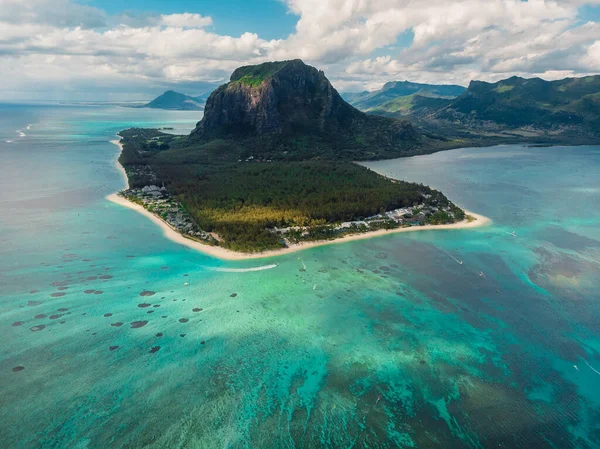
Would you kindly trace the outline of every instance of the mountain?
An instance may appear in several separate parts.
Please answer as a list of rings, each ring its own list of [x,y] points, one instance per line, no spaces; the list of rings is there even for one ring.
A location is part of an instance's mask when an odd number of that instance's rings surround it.
[[[495,83],[472,81],[466,92],[435,113],[434,118],[459,122],[472,127],[496,125],[500,127],[515,128],[528,126],[543,129],[574,127],[584,130],[597,130],[600,123],[600,76],[591,76],[579,78],[570,78],[554,81],[546,81],[539,78],[526,79],[515,76]]]
[[[195,97],[190,96],[169,90],[144,106],[144,107],[149,108],[177,110],[202,110],[206,101],[207,93],[201,96]]]
[[[409,122],[368,115],[356,109],[343,100],[322,72],[297,60],[266,63],[254,66],[242,67],[234,71],[229,82],[215,90],[207,100],[204,116],[191,135],[191,140],[206,141],[214,139],[232,139],[254,156],[259,153],[270,159],[304,159],[315,157],[352,160],[399,156],[405,154],[418,152],[422,142],[421,137]]]
[[[423,84],[406,81],[395,81],[386,83],[381,89],[375,91],[350,94],[344,94],[344,98],[351,104],[362,111],[377,113],[399,113],[397,115],[409,115],[415,107],[420,106],[419,102],[424,98],[429,98],[452,99],[458,97],[466,91],[466,88],[456,85],[441,85]]]

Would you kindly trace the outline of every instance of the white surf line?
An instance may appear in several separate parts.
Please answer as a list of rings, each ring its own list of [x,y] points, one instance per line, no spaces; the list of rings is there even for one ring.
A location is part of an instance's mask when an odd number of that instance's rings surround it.
[[[234,268],[212,267],[204,266],[202,267],[211,271],[224,272],[236,273],[251,272],[262,271],[271,269],[276,268],[280,264],[272,264],[270,265],[266,265],[257,267],[243,268]]]
[[[515,231],[514,231],[511,233],[506,231],[502,231],[505,232],[507,234],[513,236],[511,237],[516,237]]]
[[[13,141],[11,140],[7,140],[4,142],[9,143],[13,143]]]
[[[28,124],[26,128],[28,130],[30,130],[32,126],[32,124]]]
[[[23,132],[21,131],[23,130],[19,130],[15,131],[19,134],[19,137],[24,137],[27,135]]]
[[[584,363],[593,371],[597,374],[600,375],[600,371],[599,371],[595,369],[585,360],[584,359]]]

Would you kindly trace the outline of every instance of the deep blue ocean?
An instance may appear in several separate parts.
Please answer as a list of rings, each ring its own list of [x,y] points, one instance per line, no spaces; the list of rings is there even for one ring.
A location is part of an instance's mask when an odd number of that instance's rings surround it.
[[[134,126],[175,128],[172,133],[188,133],[202,114],[102,106],[0,105],[0,448],[88,449],[257,448],[600,448],[600,147],[549,147],[506,146],[448,151],[426,156],[364,164],[383,174],[436,187],[459,205],[493,219],[492,225],[474,229],[414,232],[321,247],[270,259],[235,262],[220,261],[165,239],[157,226],[136,212],[106,201],[105,196],[123,188],[124,181],[115,164],[119,149],[110,143],[120,129]],[[271,270],[242,271],[276,264]]]

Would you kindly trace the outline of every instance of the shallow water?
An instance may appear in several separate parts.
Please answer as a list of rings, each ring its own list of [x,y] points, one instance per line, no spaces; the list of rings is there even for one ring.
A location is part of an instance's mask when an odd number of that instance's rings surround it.
[[[0,440],[6,448],[157,448],[427,447],[600,448],[600,147],[462,149],[415,158],[366,164],[384,174],[433,185],[459,204],[494,220],[493,225],[478,229],[408,233],[323,247],[271,259],[240,262],[219,261],[163,239],[159,228],[141,215],[104,200],[105,195],[121,188],[124,183],[114,164],[118,149],[107,141],[126,126],[172,126],[188,132],[199,118],[197,114],[105,107],[1,106],[0,111],[0,341]]]

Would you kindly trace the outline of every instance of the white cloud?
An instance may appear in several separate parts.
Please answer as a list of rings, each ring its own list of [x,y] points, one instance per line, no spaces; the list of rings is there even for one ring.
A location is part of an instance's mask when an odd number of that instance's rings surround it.
[[[161,23],[169,27],[184,28],[203,28],[212,24],[212,18],[203,16],[199,14],[185,13],[181,14],[161,15]]]
[[[299,18],[295,30],[286,40],[267,40],[255,33],[244,32],[237,36],[220,35],[210,30],[213,18],[194,13],[164,15],[108,16],[104,11],[68,0],[0,0],[0,77],[3,81],[0,94],[8,91],[84,85],[109,87],[121,84],[154,85],[226,80],[233,69],[240,65],[273,60],[300,58],[323,69],[338,88],[373,88],[393,79],[466,84],[472,79],[497,80],[514,74],[552,78],[600,71],[600,23],[582,23],[578,8],[584,4],[600,4],[600,0],[415,0],[283,0]],[[396,42],[408,35],[414,37],[407,47]]]

